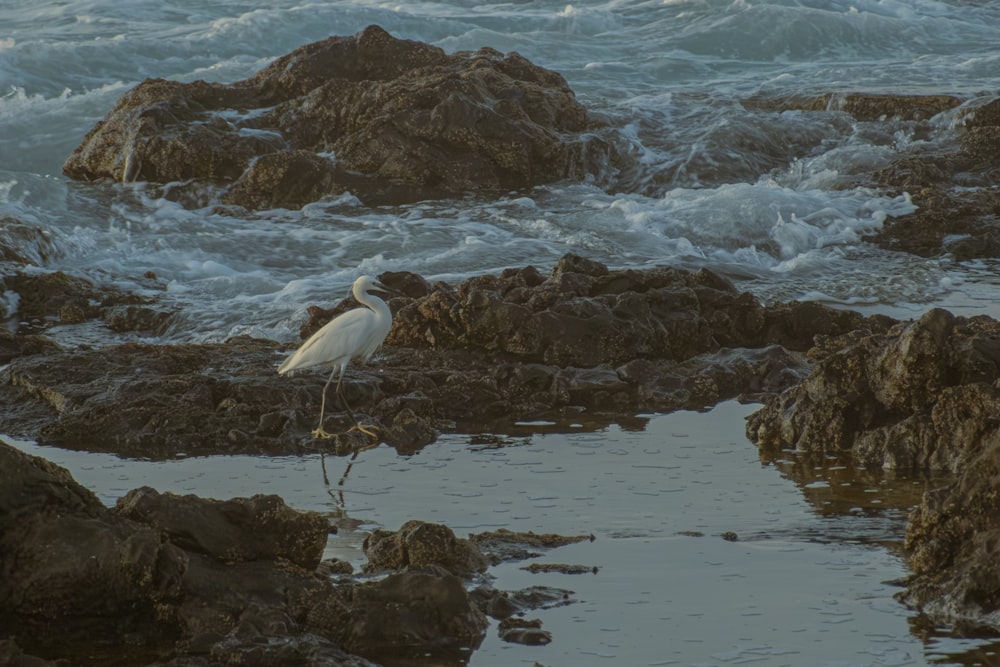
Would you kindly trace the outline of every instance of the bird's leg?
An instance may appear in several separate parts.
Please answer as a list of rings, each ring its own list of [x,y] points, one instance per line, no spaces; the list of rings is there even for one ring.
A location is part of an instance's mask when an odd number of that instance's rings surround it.
[[[337,369],[335,367],[332,371],[323,389],[321,404],[321,409],[318,426],[312,433],[313,438],[319,438],[328,439],[335,436],[327,432],[323,428],[325,406],[325,402],[328,388]],[[341,366],[340,373],[340,380],[342,380],[345,367]],[[340,381],[338,381],[338,392],[340,387]]]
[[[352,430],[357,430],[378,441],[378,436],[373,427],[369,427],[361,426],[356,419],[342,391],[342,386],[343,372],[337,385],[336,391],[353,424]],[[355,456],[358,454],[355,451]]]

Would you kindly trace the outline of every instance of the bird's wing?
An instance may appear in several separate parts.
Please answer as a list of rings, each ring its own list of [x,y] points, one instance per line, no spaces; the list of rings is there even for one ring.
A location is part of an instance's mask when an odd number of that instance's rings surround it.
[[[367,308],[357,308],[342,314],[329,322],[316,332],[294,353],[279,366],[278,373],[282,374],[289,371],[321,364],[334,365],[346,363],[366,347],[370,332],[374,330],[375,314]]]

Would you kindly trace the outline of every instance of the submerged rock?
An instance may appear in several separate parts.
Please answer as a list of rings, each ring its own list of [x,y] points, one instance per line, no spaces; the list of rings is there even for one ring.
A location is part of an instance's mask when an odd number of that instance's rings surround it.
[[[130,91],[86,137],[64,164],[64,172],[74,179],[169,182],[193,179],[195,192],[208,182],[223,187],[222,201],[251,208],[296,207],[348,188],[369,204],[382,197],[387,183],[409,184],[413,200],[439,194],[526,187],[565,178],[577,179],[604,171],[616,152],[560,75],[533,64],[516,53],[502,54],[490,48],[451,54],[428,44],[395,38],[375,25],[352,36],[334,37],[302,47],[272,63],[252,77],[229,85],[197,81],[190,84],[151,78]]]

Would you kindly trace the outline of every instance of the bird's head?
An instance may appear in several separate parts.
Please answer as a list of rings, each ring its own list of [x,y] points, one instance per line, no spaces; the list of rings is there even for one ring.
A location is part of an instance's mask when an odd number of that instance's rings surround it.
[[[382,292],[397,296],[402,296],[399,292],[388,287],[373,277],[368,275],[362,275],[353,283],[353,294],[357,300],[362,301],[362,296],[374,291],[378,292]]]

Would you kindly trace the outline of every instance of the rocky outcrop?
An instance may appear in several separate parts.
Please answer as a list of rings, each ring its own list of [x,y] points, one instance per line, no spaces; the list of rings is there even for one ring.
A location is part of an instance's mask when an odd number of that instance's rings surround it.
[[[910,517],[905,540],[913,573],[899,599],[929,615],[935,622],[1000,631],[1000,571],[996,552],[1000,537],[1000,420],[1000,323],[987,317],[961,318],[936,308],[914,322],[901,323],[882,334],[858,331],[845,336],[825,338],[809,353],[816,361],[808,378],[771,400],[748,420],[747,433],[766,453],[791,448],[807,455],[795,458],[800,466],[817,457],[848,456],[861,465],[913,472],[943,470],[956,474],[953,483],[928,492]]]
[[[4,631],[0,654],[16,664],[48,664],[58,658],[111,655],[113,662],[94,657],[94,664],[292,664],[332,664],[359,667],[373,664],[358,656],[396,658],[440,652],[466,655],[481,642],[488,621],[459,578],[436,566],[411,567],[374,583],[333,582],[317,572],[329,528],[326,517],[289,508],[276,495],[221,501],[159,493],[149,487],[132,491],[110,510],[63,469],[0,442],[0,626]],[[440,532],[447,528],[424,524]]]
[[[384,197],[423,198],[437,194],[519,188],[566,178],[575,179],[607,170],[615,151],[559,74],[535,65],[515,53],[504,55],[490,48],[451,54],[428,44],[394,38],[376,25],[354,35],[308,44],[279,59],[249,79],[228,85],[197,81],[190,84],[151,78],[126,94],[66,161],[63,172],[79,180],[149,181],[163,183],[192,180],[192,185],[172,187],[169,195],[201,206],[206,183],[220,187],[223,202],[252,208],[295,207],[347,189],[371,204]],[[402,183],[411,190],[388,188],[391,183]]]
[[[809,353],[816,361],[807,379],[768,402],[765,408],[749,417],[747,434],[765,450],[790,448],[819,455],[851,455],[860,465],[902,470],[960,470],[981,448],[998,427],[992,418],[1000,409],[1000,324],[989,318],[958,319],[946,311],[935,308],[913,323],[900,323],[884,334],[859,331],[843,337],[827,338]]]
[[[964,631],[1000,633],[1000,499],[1000,433],[993,429],[964,462],[956,480],[947,486],[926,493],[920,505],[910,515],[905,545],[910,555],[909,563],[912,571],[906,582],[906,590],[897,597],[908,605],[921,611],[936,623],[953,625]],[[993,422],[997,418],[995,412],[983,419]]]
[[[807,303],[765,306],[709,271],[689,272],[666,268],[615,271],[569,254],[546,276],[531,267],[471,279],[456,288],[441,283],[431,288],[413,274],[384,275],[385,282],[417,297],[394,297],[395,322],[382,356],[370,366],[350,369],[344,385],[349,405],[380,428],[382,439],[407,452],[431,442],[445,425],[503,426],[517,419],[566,416],[577,420],[583,411],[599,422],[645,410],[701,408],[738,395],[778,392],[805,375],[806,363],[801,353],[818,333],[885,328],[889,321]],[[279,378],[274,371],[284,354],[274,342],[240,338],[221,344],[187,345],[129,344],[13,358],[0,384],[0,430],[75,448],[157,457],[218,452],[297,452],[314,426],[325,378],[323,371]],[[330,397],[327,431],[348,431],[347,413],[339,413]],[[328,443],[331,448],[348,454],[359,444],[348,437],[343,443]],[[320,325],[331,312],[317,310],[306,331]]]

